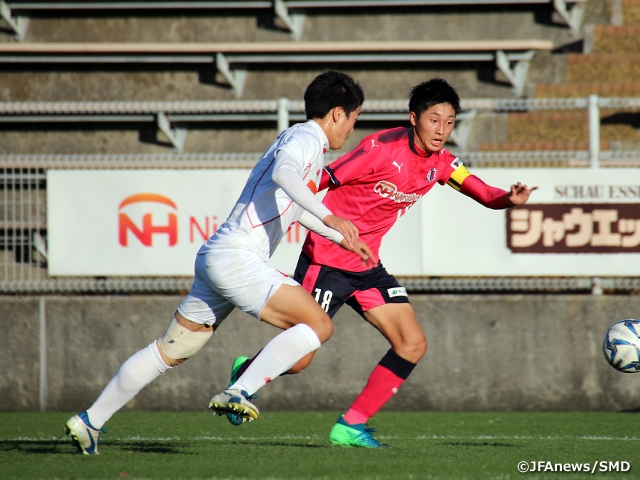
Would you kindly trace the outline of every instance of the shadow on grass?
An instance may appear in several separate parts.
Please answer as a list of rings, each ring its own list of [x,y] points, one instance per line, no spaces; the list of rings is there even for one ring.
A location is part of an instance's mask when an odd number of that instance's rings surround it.
[[[67,448],[72,445],[68,442],[61,440],[2,440],[0,443],[0,452],[21,452],[29,454],[35,453],[38,454],[53,454],[68,453]]]
[[[0,452],[18,452],[26,454],[68,454],[77,452],[74,445],[66,438],[46,440],[36,440],[24,439],[0,440]],[[162,454],[189,455],[189,445],[185,443],[173,442],[140,442],[107,440],[99,447],[112,449],[117,448],[126,452],[145,454]],[[308,443],[264,442],[235,440],[227,443],[231,445],[243,445],[279,448],[284,447],[307,449],[312,448],[327,448],[331,446]]]
[[[636,408],[627,409],[623,410],[620,410],[619,413],[640,413],[640,407],[636,407]]]
[[[105,442],[105,446],[114,447],[119,447],[121,450],[136,453],[151,453],[155,454],[160,453],[164,454],[187,455],[193,454],[190,452],[179,448],[184,445],[186,449],[187,444],[160,442],[147,442],[143,443],[139,442],[117,442]]]
[[[51,440],[0,440],[0,452],[20,452],[28,454],[68,454],[76,451],[75,447],[68,439],[53,439]],[[158,454],[156,453],[183,455],[190,453],[181,448],[182,446],[186,447],[186,444],[181,444],[162,442],[151,442],[109,441],[100,446],[110,448],[117,447],[124,451],[139,453],[147,453]]]

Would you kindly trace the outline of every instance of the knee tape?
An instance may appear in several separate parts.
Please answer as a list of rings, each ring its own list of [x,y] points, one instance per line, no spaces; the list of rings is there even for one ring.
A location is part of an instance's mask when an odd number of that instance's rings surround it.
[[[200,350],[213,334],[213,330],[206,332],[194,332],[182,326],[176,321],[174,317],[171,321],[165,333],[158,341],[158,346],[165,355],[175,360],[188,359]]]

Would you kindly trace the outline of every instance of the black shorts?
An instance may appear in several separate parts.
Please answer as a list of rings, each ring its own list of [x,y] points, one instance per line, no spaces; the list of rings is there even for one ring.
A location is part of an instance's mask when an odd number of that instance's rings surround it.
[[[346,303],[362,316],[367,311],[375,307],[390,303],[410,303],[405,287],[399,285],[395,277],[388,273],[381,263],[375,268],[362,272],[351,272],[313,263],[307,255],[301,253],[295,272],[294,277],[316,300],[331,318],[335,315],[342,305]]]

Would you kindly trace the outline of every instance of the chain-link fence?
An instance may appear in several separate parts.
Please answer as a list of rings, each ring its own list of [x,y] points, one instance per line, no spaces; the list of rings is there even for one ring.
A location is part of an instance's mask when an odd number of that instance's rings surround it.
[[[47,198],[46,171],[50,169],[175,169],[252,168],[261,153],[222,153],[214,154],[114,155],[0,155],[0,292],[171,292],[188,290],[191,278],[52,278],[47,273]],[[485,110],[500,112],[564,109],[588,109],[590,113],[590,151],[465,152],[454,149],[466,164],[475,167],[519,168],[604,167],[640,167],[640,150],[599,151],[599,132],[600,108],[635,110],[640,109],[640,98],[591,98],[553,99],[475,99],[463,101],[464,111]],[[442,292],[514,291],[531,292],[633,292],[640,289],[640,278],[568,278],[407,278],[402,281],[411,291]],[[298,117],[303,108],[302,103],[282,100],[266,102],[228,102],[198,106],[146,104],[142,105],[64,104],[0,104],[0,115],[29,115],[46,112],[55,115],[74,113],[91,114],[131,114],[143,110],[148,113],[172,110],[174,115],[181,111],[197,108],[202,114],[204,106],[219,113],[243,113],[272,112],[277,116],[280,129]],[[389,120],[401,112],[406,117],[406,101],[373,101],[366,104],[362,114]],[[337,152],[326,156],[328,162],[338,157]]]

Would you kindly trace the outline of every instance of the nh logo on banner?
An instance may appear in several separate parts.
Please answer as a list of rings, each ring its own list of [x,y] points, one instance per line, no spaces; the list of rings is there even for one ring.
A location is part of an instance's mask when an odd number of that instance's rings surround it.
[[[162,195],[151,193],[142,193],[130,196],[124,199],[120,204],[118,209],[119,213],[118,217],[119,243],[123,246],[128,246],[129,232],[133,234],[143,245],[149,247],[153,246],[153,240],[154,236],[163,235],[167,235],[169,246],[176,246],[178,239],[178,222],[176,213],[177,207],[171,199]],[[122,211],[128,205],[149,203],[153,204],[166,205],[170,210],[166,213],[166,217],[158,218],[162,216],[154,208],[155,215],[151,212],[142,213],[141,222],[137,223],[128,215]]]

